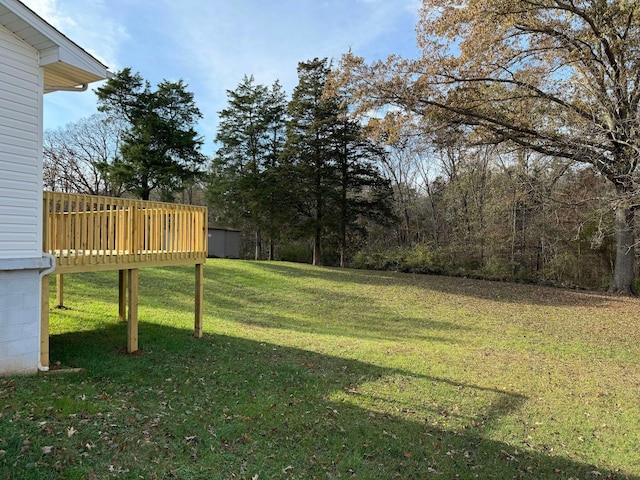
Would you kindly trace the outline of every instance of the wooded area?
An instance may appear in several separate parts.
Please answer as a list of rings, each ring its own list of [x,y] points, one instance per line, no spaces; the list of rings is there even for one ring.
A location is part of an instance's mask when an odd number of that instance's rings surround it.
[[[568,167],[577,164],[590,169],[612,187],[608,197],[610,211],[614,214],[615,253],[611,291],[622,294],[635,292],[635,212],[637,205],[638,120],[640,67],[638,3],[621,0],[539,0],[523,1],[491,0],[451,2],[444,0],[423,0],[420,20],[416,32],[422,56],[414,61],[395,57],[370,65],[350,53],[343,58],[341,83],[348,85],[362,112],[391,105],[416,115],[425,131],[437,133],[447,129],[465,126],[473,145],[492,144],[518,152],[536,152],[546,158],[556,159]]]
[[[423,0],[416,34],[422,57],[408,60],[397,56],[371,63],[349,52],[336,64],[324,58],[299,63],[298,82],[289,99],[279,82],[265,87],[246,75],[235,90],[228,91],[228,106],[220,112],[213,159],[205,159],[198,151],[203,142],[192,127],[200,114],[184,82],[162,82],[155,91],[139,75],[125,69],[98,91],[104,117],[95,117],[45,136],[45,181],[50,189],[95,194],[119,194],[208,203],[211,222],[243,229],[246,257],[481,277],[605,289],[621,294],[636,293],[635,217],[637,208],[638,114],[640,99],[640,24],[637,3],[620,0],[534,0],[520,3],[504,0],[469,0],[453,3],[443,0]],[[84,181],[73,181],[72,171],[84,172]]]

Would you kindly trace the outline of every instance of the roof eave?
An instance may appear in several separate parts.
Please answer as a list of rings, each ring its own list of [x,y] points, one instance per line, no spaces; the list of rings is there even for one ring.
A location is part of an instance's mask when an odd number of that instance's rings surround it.
[[[0,0],[0,22],[15,35],[20,38],[39,52],[40,64],[44,71],[45,93],[60,90],[73,90],[78,91],[85,90],[90,83],[110,78],[111,74],[106,66],[59,31],[18,0]]]

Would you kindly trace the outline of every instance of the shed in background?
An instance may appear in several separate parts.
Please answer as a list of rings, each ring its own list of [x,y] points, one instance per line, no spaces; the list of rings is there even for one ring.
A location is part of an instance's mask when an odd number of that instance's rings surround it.
[[[221,227],[208,227],[208,258],[240,258],[240,230]]]

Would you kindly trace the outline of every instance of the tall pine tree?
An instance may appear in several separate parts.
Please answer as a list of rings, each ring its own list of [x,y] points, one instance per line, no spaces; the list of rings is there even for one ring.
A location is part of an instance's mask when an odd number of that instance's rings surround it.
[[[299,219],[298,226],[301,236],[310,236],[313,240],[313,265],[319,265],[321,261],[322,244],[330,222],[330,211],[335,193],[336,160],[332,150],[332,130],[337,120],[338,106],[334,99],[324,97],[325,86],[330,70],[327,59],[316,59],[306,62],[300,62],[298,66],[299,84],[295,87],[288,109],[290,119],[287,125],[287,139],[284,156],[296,179],[292,185]]]
[[[336,162],[336,197],[337,207],[334,213],[334,229],[339,249],[341,267],[347,266],[347,260],[353,243],[357,237],[364,237],[366,233],[364,221],[369,220],[379,224],[388,224],[393,220],[392,207],[393,191],[389,181],[382,177],[377,166],[385,153],[382,147],[365,136],[362,127],[359,123],[349,119],[347,115],[347,104],[343,101],[333,132],[333,151]]]
[[[121,156],[108,166],[110,176],[127,190],[144,200],[148,200],[152,192],[158,192],[163,200],[172,201],[175,193],[184,188],[185,183],[191,181],[202,173],[201,169],[206,159],[200,152],[202,141],[194,128],[195,124],[202,116],[195,103],[193,94],[187,90],[187,85],[181,80],[174,82],[164,80],[159,83],[156,90],[152,90],[149,82],[144,80],[139,73],[132,74],[130,68],[125,68],[96,90],[100,111],[104,112],[127,125],[127,129],[122,133]]]
[[[366,217],[379,220],[389,212],[390,189],[377,170],[375,163],[384,152],[364,137],[360,124],[348,118],[348,107],[344,98],[327,92],[325,87],[331,70],[327,59],[316,59],[306,62],[301,62],[298,67],[299,82],[294,91],[288,108],[290,119],[287,125],[287,140],[284,157],[296,180],[291,182],[293,197],[296,201],[300,234],[313,239],[313,264],[317,266],[321,262],[323,246],[332,239],[340,251],[340,264],[345,267],[350,234],[356,232],[362,219]]]
[[[270,240],[269,258],[273,259],[273,244],[281,228],[281,191],[278,178],[278,164],[284,140],[284,132],[286,104],[285,96],[279,83],[275,82],[271,88],[256,84],[253,77],[245,76],[236,89],[228,92],[228,106],[219,113],[220,119],[216,140],[220,145],[213,162],[211,179],[209,187],[209,199],[219,219],[253,231],[255,235],[255,259],[262,259],[262,237],[264,231]]]

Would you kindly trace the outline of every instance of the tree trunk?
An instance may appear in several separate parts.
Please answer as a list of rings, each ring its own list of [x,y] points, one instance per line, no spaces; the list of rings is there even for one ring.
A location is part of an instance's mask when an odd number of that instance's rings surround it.
[[[255,235],[255,260],[261,260],[262,256],[262,237],[261,230],[256,230]]]
[[[340,236],[341,234],[340,243],[340,267],[342,268],[346,268],[346,253],[347,249],[346,244],[346,226],[343,224],[341,227],[341,231]]]
[[[616,258],[612,283],[609,292],[619,295],[636,295],[635,282],[634,216],[634,210],[628,206],[620,206],[615,209]]]
[[[312,264],[315,266],[319,266],[321,263],[320,256],[321,258],[321,228],[317,227],[315,233],[313,248],[313,257]]]
[[[433,223],[433,227],[432,236],[434,247],[437,251],[440,245],[439,243],[440,237],[439,232],[438,217],[436,209],[436,201],[434,197],[434,193],[431,188],[430,184],[427,181],[426,185],[427,189],[427,195],[430,203],[431,209],[431,219]]]

